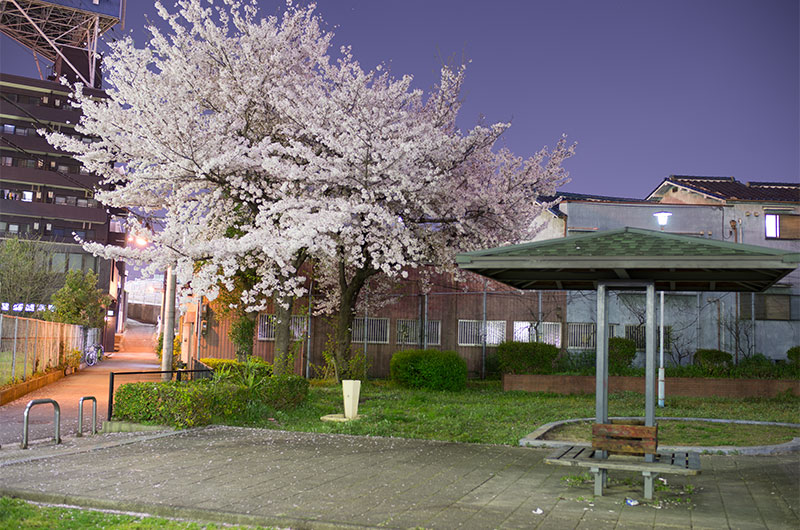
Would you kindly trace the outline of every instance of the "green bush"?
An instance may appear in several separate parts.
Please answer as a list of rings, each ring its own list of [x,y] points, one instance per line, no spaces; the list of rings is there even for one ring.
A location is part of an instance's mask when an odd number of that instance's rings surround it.
[[[591,350],[586,350],[572,353],[565,351],[560,352],[556,360],[555,371],[561,373],[569,373],[581,375],[594,375],[596,372],[596,352]]]
[[[732,354],[720,350],[712,349],[700,349],[695,352],[694,359],[694,364],[698,365],[706,369],[725,368],[730,367],[732,360]]]
[[[179,428],[188,428],[210,424],[214,416],[223,416],[233,414],[247,405],[248,393],[243,387],[215,385],[206,382],[184,383],[171,382],[148,382],[130,383],[119,386],[115,394],[114,418],[128,421],[173,426]]]
[[[786,353],[787,358],[789,362],[795,365],[800,365],[800,345],[794,346],[788,349]]]
[[[458,391],[466,388],[467,372],[466,362],[454,351],[443,351],[432,349],[426,350],[408,350],[396,352],[392,357],[390,363],[390,370],[392,380],[403,386],[411,388],[424,388],[434,390],[441,390]]]
[[[173,339],[173,351],[172,370],[176,370],[185,368],[185,364],[180,359],[182,341],[180,335],[175,335]],[[163,352],[163,340],[164,336],[163,332],[158,335],[157,342],[155,349],[155,353],[157,354],[159,360],[159,364],[161,364]]]
[[[281,375],[269,378],[260,393],[262,398],[265,403],[279,410],[294,408],[306,400],[309,390],[309,381],[302,377],[295,375]]]
[[[502,342],[497,348],[498,362],[502,373],[519,374],[546,374],[553,373],[556,359],[559,355],[559,350],[555,346],[540,342],[510,342]]]
[[[236,360],[226,359],[204,358],[198,360],[215,372],[215,376],[229,376],[233,377],[240,376],[245,377],[248,372],[255,372],[256,375],[263,378],[269,378],[273,372],[271,364],[258,357],[250,356],[244,364]]]
[[[608,341],[608,353],[609,373],[613,375],[623,375],[631,366],[636,354],[636,346],[634,340],[620,337],[611,337]]]

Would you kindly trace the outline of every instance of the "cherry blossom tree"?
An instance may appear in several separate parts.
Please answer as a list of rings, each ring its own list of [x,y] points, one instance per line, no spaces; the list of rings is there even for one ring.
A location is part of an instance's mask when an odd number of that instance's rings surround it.
[[[536,201],[539,194],[550,195],[568,177],[560,164],[574,152],[562,137],[551,150],[544,149],[525,160],[495,145],[508,124],[481,125],[462,132],[456,125],[465,68],[442,68],[441,82],[428,93],[413,88],[411,76],[396,78],[380,67],[365,72],[347,47],[330,60],[330,34],[322,31],[313,5],[300,9],[289,4],[281,17],[257,18],[256,4],[225,0],[216,8],[200,0],[181,0],[175,15],[158,5],[169,30],[151,29],[152,39],[140,49],[128,38],[116,43],[104,61],[110,88],[105,99],[92,100],[76,85],[74,93],[84,112],[78,131],[99,139],[88,145],[58,133],[47,136],[53,145],[75,153],[85,166],[102,177],[108,189],[97,194],[102,203],[141,212],[145,218],[130,220],[134,233],[145,232],[152,243],[144,251],[86,244],[95,254],[152,263],[151,267],[175,266],[180,280],[191,281],[193,292],[214,298],[222,287],[232,291],[241,275],[253,279],[242,292],[240,304],[251,312],[263,309],[271,296],[279,301],[279,323],[288,327],[291,303],[304,289],[303,262],[312,257],[329,289],[326,303],[336,314],[334,359],[337,378],[349,377],[351,328],[358,298],[367,280],[381,272],[388,278],[402,276],[407,268],[428,265],[450,268],[456,252],[525,239],[537,230],[532,221],[545,206]],[[149,231],[150,216],[160,216],[161,231]],[[124,162],[124,173],[113,167]]]
[[[546,205],[536,201],[539,194],[550,194],[568,177],[561,165],[575,150],[562,138],[551,151],[544,149],[525,161],[504,149],[495,150],[496,141],[508,125],[477,126],[463,134],[456,126],[464,68],[442,70],[441,82],[427,95],[411,88],[411,76],[396,79],[379,69],[365,73],[346,49],[343,59],[325,68],[326,96],[306,119],[326,156],[311,162],[320,165],[312,174],[314,190],[328,200],[328,208],[346,219],[331,236],[336,252],[327,259],[327,304],[336,314],[334,362],[338,377],[360,375],[347,373],[351,357],[351,331],[360,292],[369,278],[379,273],[391,277],[405,275],[405,268],[426,265],[448,268],[453,266],[455,253],[532,237],[537,229],[533,221]]]
[[[131,230],[151,241],[145,250],[86,244],[88,250],[105,256],[149,264],[151,269],[175,266],[181,283],[191,280],[193,292],[215,298],[220,288],[234,290],[237,276],[255,278],[242,293],[241,305],[253,314],[266,306],[269,297],[278,293],[284,306],[302,291],[303,279],[296,274],[319,232],[327,231],[331,218],[314,215],[314,202],[303,197],[304,159],[316,156],[313,144],[295,118],[295,101],[318,98],[316,79],[327,60],[330,35],[322,31],[313,6],[298,8],[288,7],[282,17],[256,18],[255,4],[226,1],[215,9],[198,0],[185,0],[174,15],[158,4],[159,15],[168,23],[166,32],[151,26],[152,39],[139,49],[129,37],[113,44],[104,64],[110,86],[105,99],[95,100],[83,95],[80,84],[74,89],[84,115],[76,130],[99,140],[87,145],[61,134],[48,135],[52,144],[75,153],[85,166],[102,177],[107,188],[97,196],[106,205],[125,207],[142,215],[129,221]],[[113,166],[124,163],[124,173]],[[284,335],[288,337],[288,318]]]

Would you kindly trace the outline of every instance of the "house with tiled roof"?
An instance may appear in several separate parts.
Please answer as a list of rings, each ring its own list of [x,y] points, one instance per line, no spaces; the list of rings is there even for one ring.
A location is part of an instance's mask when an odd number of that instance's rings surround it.
[[[660,230],[670,234],[690,235],[706,239],[753,245],[800,252],[800,182],[742,182],[730,177],[671,176],[666,178],[644,199],[563,193],[545,199],[561,201],[541,215],[545,226],[535,240],[620,229],[626,227]],[[761,353],[776,359],[782,358],[789,347],[800,343],[800,270],[796,270],[765,293],[743,294],[724,292],[705,293],[689,292],[667,294],[665,315],[674,340],[674,347],[690,353],[699,348],[713,348],[743,355]],[[642,342],[641,307],[636,294],[621,293],[617,300],[612,302],[612,333]],[[573,336],[585,335],[594,320],[594,302],[591,295],[568,293],[567,320],[575,331],[566,330],[565,340],[568,346]]]

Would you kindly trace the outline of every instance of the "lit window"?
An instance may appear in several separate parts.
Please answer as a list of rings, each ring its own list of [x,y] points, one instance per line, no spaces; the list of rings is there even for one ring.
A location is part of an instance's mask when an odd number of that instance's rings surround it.
[[[8,231],[12,233],[19,233],[19,224],[16,224],[12,223],[8,225]]]
[[[765,214],[765,237],[769,239],[780,239],[789,240],[800,239],[800,215],[794,214]]]
[[[13,165],[13,161],[12,157],[4,156],[0,158],[0,165],[7,166],[11,166]]]
[[[32,202],[33,200],[33,192],[31,191],[23,191],[22,194],[22,199],[20,199],[24,202]]]
[[[15,132],[15,126],[11,124],[4,124],[3,127],[3,132],[7,134],[14,134]]]
[[[779,216],[772,214],[765,215],[766,235],[767,238],[779,238]]]
[[[45,227],[45,231],[48,232],[52,231],[52,224],[50,223],[46,223]]]
[[[38,231],[40,227],[40,223],[38,222],[34,222],[33,225],[33,229],[34,231]]]

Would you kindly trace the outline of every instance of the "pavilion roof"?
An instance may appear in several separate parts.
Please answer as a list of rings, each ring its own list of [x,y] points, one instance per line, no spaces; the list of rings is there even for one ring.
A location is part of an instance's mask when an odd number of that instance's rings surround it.
[[[591,290],[596,288],[598,281],[655,281],[657,290],[672,291],[763,291],[788,274],[800,264],[800,253],[763,247],[634,228],[626,228],[458,254],[456,262],[460,267],[521,289]]]

